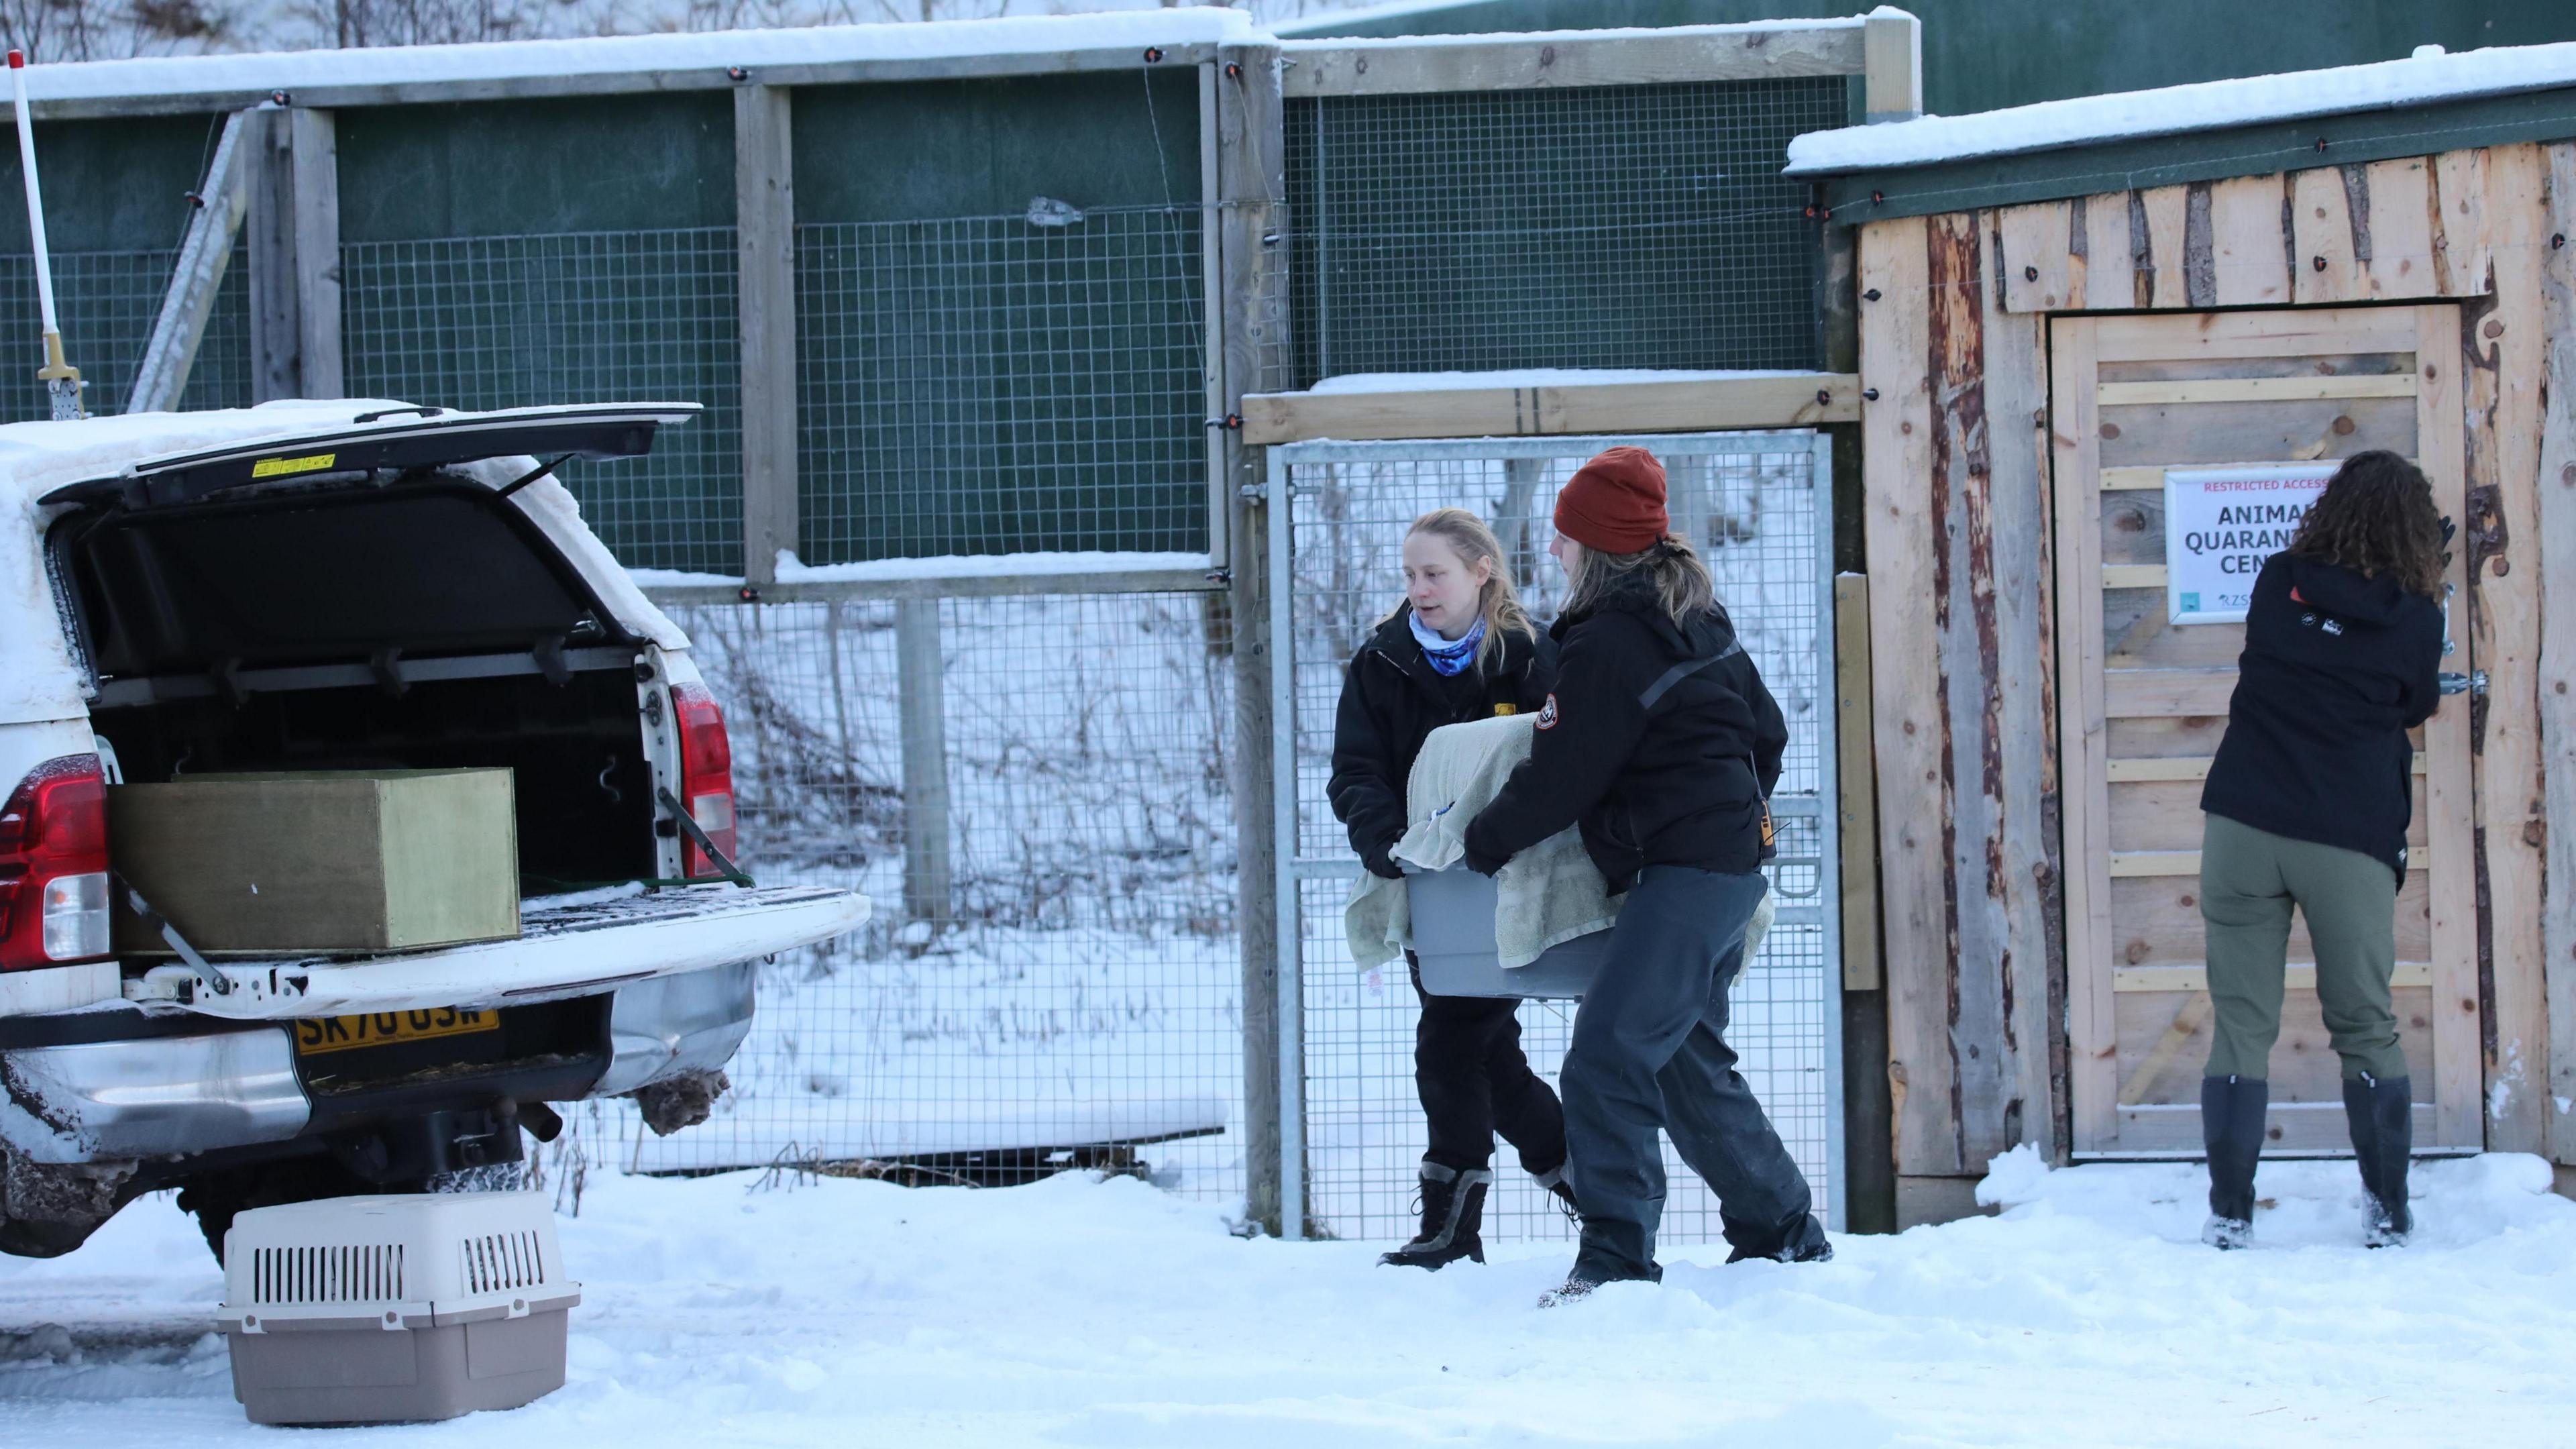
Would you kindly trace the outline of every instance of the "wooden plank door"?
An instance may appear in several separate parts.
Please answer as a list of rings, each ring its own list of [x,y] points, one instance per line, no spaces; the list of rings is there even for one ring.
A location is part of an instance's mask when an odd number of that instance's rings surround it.
[[[2198,1084],[2212,1035],[2198,890],[2201,785],[2227,721],[2243,625],[2169,625],[2164,582],[2163,470],[2168,466],[2315,461],[2383,447],[2419,459],[2446,515],[2465,520],[2459,318],[2452,305],[2058,319],[2051,326],[2051,396],[2073,1151],[2078,1157],[2199,1156]],[[2479,1148],[2479,1038],[2468,707],[2456,696],[2420,731],[2409,870],[2398,898],[2396,1008],[2415,1091],[2418,1149]],[[2348,1153],[2338,1062],[2318,1014],[2311,946],[2303,920],[2294,930],[2282,1035],[2269,1065],[2272,1104],[2268,1151],[2313,1155]],[[2470,670],[2463,614],[2455,603],[2448,670]]]

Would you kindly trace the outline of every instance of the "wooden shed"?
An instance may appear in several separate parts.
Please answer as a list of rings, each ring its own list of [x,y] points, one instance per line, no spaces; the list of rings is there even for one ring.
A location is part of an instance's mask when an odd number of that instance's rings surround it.
[[[2475,680],[2421,731],[2410,866],[2400,900],[2397,1006],[2415,1087],[2418,1152],[2515,1150],[2576,1162],[2576,701],[2576,94],[2576,44],[2443,56],[1891,124],[1801,138],[1791,160],[1835,225],[1856,228],[1868,616],[1894,1155],[1901,1223],[1962,1214],[1990,1156],[2027,1142],[2059,1161],[2199,1156],[2197,1085],[2209,1023],[2197,889],[2200,783],[2226,720],[2242,624],[2189,621],[2165,516],[2224,470],[2295,482],[2299,468],[2382,446],[2418,459],[2459,527],[2446,669]],[[2293,938],[2290,1002],[2272,1069],[2272,1152],[2347,1153],[2335,1057],[2318,1020],[2304,930]]]

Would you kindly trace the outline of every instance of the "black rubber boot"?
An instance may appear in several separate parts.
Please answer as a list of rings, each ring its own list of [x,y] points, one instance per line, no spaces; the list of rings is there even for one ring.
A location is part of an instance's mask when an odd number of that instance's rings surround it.
[[[1732,1248],[1726,1262],[1730,1264],[1755,1259],[1765,1259],[1786,1263],[1819,1263],[1832,1261],[1833,1250],[1821,1222],[1811,1214],[1802,1214],[1798,1222],[1785,1231],[1758,1237],[1738,1222],[1721,1214]]]
[[[2375,1079],[2365,1073],[2360,1079],[2343,1081],[2343,1097],[2364,1191],[2365,1243],[2371,1247],[2402,1246],[2412,1229],[2407,1184],[2411,1155],[2412,1119],[2411,1078]]]
[[[1420,1165],[1421,1230],[1412,1241],[1381,1256],[1380,1265],[1413,1266],[1433,1271],[1462,1258],[1484,1262],[1480,1238],[1481,1210],[1493,1177],[1489,1169],[1458,1171],[1427,1160]]]
[[[2210,1217],[2203,1229],[2203,1241],[2222,1249],[2244,1248],[2251,1244],[2257,1166],[2265,1131],[2269,1089],[2266,1081],[2232,1077],[2204,1077],[2201,1104],[2210,1183]]]

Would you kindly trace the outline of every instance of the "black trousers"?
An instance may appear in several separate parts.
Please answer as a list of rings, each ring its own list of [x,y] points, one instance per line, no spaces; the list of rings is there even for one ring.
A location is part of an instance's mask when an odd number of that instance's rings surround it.
[[[1416,1084],[1430,1134],[1425,1160],[1458,1171],[1483,1169],[1490,1163],[1496,1132],[1513,1145],[1524,1168],[1536,1176],[1554,1172],[1566,1162],[1565,1116],[1555,1092],[1531,1068],[1521,1048],[1516,999],[1436,996],[1423,991],[1417,962],[1411,974],[1421,1005],[1416,1038]]]
[[[1736,1067],[1737,1055],[1725,1042],[1729,985],[1741,968],[1744,930],[1767,887],[1760,874],[1727,875],[1674,866],[1649,866],[1627,896],[1614,929],[1610,956],[1578,1011],[1562,1074],[1573,1142],[1570,1178],[1584,1221],[1574,1276],[1595,1282],[1661,1277],[1653,1253],[1667,1186],[1658,1131],[1669,1134],[1678,1154],[1718,1194],[1723,1235],[1735,1248],[1767,1257],[1822,1245],[1807,1183]]]

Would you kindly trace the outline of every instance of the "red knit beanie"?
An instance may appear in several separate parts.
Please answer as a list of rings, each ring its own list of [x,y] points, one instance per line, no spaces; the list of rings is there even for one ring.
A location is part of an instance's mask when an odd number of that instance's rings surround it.
[[[1606,450],[1579,469],[1558,494],[1554,519],[1557,532],[1590,549],[1609,554],[1632,554],[1652,547],[1668,534],[1666,473],[1659,461],[1645,448],[1623,445]]]

